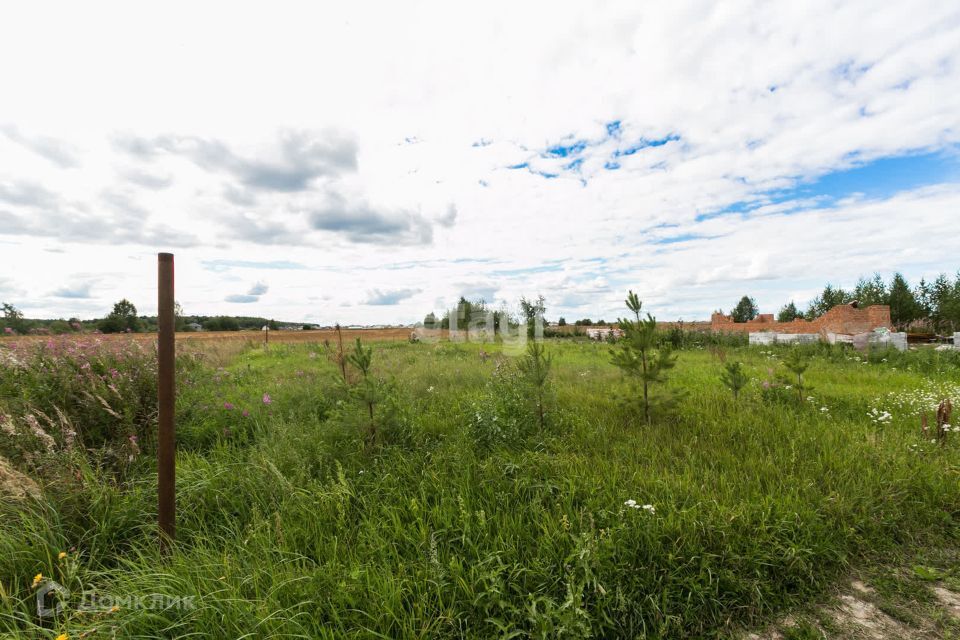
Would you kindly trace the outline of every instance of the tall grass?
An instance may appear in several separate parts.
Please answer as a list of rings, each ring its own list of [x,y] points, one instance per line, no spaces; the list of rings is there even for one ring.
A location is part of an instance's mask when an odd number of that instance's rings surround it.
[[[719,380],[724,369],[718,357],[700,349],[682,351],[668,386],[684,392],[684,401],[649,424],[612,396],[626,386],[602,343],[551,342],[551,416],[542,429],[525,381],[509,358],[481,358],[475,345],[449,344],[376,344],[371,374],[388,381],[376,447],[369,447],[338,367],[314,345],[272,345],[269,351],[251,348],[222,369],[195,368],[185,377],[179,402],[178,541],[174,557],[163,561],[156,550],[153,464],[149,455],[137,459],[125,483],[108,482],[95,465],[76,461],[79,477],[66,491],[48,491],[44,502],[0,506],[0,631],[19,637],[116,633],[117,637],[652,637],[726,637],[733,626],[757,622],[824,589],[854,562],[927,540],[955,544],[960,516],[960,448],[950,439],[942,446],[919,439],[919,415],[938,395],[958,389],[958,369],[949,367],[928,374],[834,350],[811,350],[804,378],[814,390],[799,403],[794,391],[762,383],[784,370],[785,349],[728,348],[749,380],[736,401]],[[31,584],[38,572],[78,592],[193,597],[192,606],[150,610],[135,606],[81,613],[73,605],[43,627],[36,615]],[[879,426],[870,416],[871,409],[889,411],[893,417]]]

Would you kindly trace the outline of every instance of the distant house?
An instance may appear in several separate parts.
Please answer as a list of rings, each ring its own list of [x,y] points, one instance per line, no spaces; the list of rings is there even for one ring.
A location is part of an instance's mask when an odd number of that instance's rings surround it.
[[[201,324],[197,322],[186,323],[185,328],[190,331],[198,332],[204,330]]]

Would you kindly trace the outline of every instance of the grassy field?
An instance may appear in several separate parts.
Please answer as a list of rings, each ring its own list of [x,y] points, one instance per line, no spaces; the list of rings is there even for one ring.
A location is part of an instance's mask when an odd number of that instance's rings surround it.
[[[243,344],[258,345],[265,341],[261,331],[200,331],[198,332],[178,332],[175,339],[179,342],[198,342],[207,345],[214,342],[238,342]],[[349,342],[358,337],[368,341],[379,341],[410,340],[411,328],[397,327],[378,329],[341,329],[343,340]],[[319,343],[325,340],[337,341],[337,332],[333,329],[317,329],[298,331],[270,331],[269,342],[275,343],[302,342]],[[100,340],[113,340],[124,341],[135,340],[147,343],[156,342],[156,334],[151,332],[126,334],[120,333],[99,335]],[[52,338],[47,335],[29,335],[27,336],[0,336],[0,345],[27,342],[46,342]]]
[[[933,352],[863,356],[839,348],[811,347],[804,391],[778,380],[788,348],[684,348],[667,386],[654,388],[655,397],[673,396],[646,425],[621,398],[629,390],[610,360],[610,345],[570,340],[547,341],[553,360],[548,386],[546,425],[541,429],[527,383],[496,345],[382,342],[373,345],[371,378],[366,382],[351,364],[346,382],[335,355],[317,343],[280,344],[182,356],[179,365],[178,542],[172,558],[162,559],[155,544],[155,475],[150,438],[149,379],[107,390],[119,366],[148,368],[150,353],[98,355],[40,367],[32,346],[11,352],[0,380],[0,413],[9,425],[21,416],[58,405],[87,406],[88,413],[49,421],[53,441],[44,455],[5,454],[44,485],[44,500],[6,500],[0,510],[0,631],[12,637],[203,637],[392,638],[725,637],[819,596],[852,567],[927,548],[955,548],[960,530],[960,449],[951,432],[942,444],[920,434],[920,417],[944,397],[960,398],[960,366],[955,355]],[[52,579],[71,592],[60,615],[42,620],[36,614],[34,591]],[[737,401],[719,382],[724,362],[743,361],[750,382]],[[108,414],[83,399],[82,390],[102,379]],[[68,383],[90,361],[98,381]],[[65,423],[80,434],[85,450],[64,442]],[[87,611],[76,602],[84,591],[97,593]],[[187,600],[146,607],[156,595]],[[145,409],[123,411],[138,401]]]

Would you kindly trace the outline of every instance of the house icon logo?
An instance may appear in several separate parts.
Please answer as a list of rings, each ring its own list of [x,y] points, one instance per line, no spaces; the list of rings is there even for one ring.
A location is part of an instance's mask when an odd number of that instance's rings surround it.
[[[50,617],[58,615],[63,609],[65,601],[69,598],[70,594],[69,590],[65,587],[54,581],[47,581],[36,591],[36,603],[38,616],[42,617]]]

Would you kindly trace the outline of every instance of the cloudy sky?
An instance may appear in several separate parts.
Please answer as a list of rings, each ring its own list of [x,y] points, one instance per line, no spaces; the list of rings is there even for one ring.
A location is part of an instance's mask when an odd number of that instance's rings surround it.
[[[328,3],[155,3],[16,3],[0,8],[0,296],[33,317],[101,316],[122,296],[146,314],[156,310],[156,252],[176,253],[178,298],[187,313],[253,315],[326,323],[411,322],[465,294],[514,307],[520,295],[546,295],[549,318],[614,317],[631,287],[660,318],[702,319],[747,293],[769,312],[793,298],[801,307],[827,282],[851,286],[860,274],[903,272],[911,281],[960,269],[960,4],[953,2],[638,2]]]

